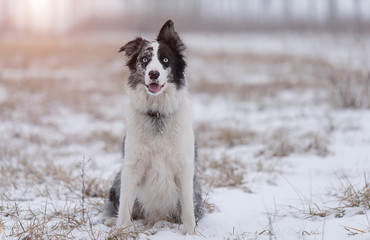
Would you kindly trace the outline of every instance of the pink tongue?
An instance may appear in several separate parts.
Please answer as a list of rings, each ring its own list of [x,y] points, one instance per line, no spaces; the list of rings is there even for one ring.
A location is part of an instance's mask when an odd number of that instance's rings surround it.
[[[148,85],[150,91],[155,92],[156,92],[160,91],[161,87],[160,85],[155,83],[152,83]]]

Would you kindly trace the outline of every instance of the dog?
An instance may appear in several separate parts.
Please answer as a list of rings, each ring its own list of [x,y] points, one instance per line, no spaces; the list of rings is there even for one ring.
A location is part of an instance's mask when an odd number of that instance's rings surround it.
[[[127,60],[126,64],[130,71],[127,90],[126,125],[123,147],[123,167],[114,180],[104,211],[106,225],[115,225],[119,228],[125,228],[131,225],[133,220],[143,219],[145,224],[153,226],[156,221],[164,220],[177,223],[183,223],[183,234],[195,234],[197,221],[204,215],[201,186],[198,182],[195,169],[198,161],[197,147],[195,142],[192,124],[192,112],[185,77],[186,62],[184,56],[185,45],[175,30],[173,22],[169,19],[161,29],[155,41],[150,41],[137,37],[122,47],[118,52],[125,52]]]

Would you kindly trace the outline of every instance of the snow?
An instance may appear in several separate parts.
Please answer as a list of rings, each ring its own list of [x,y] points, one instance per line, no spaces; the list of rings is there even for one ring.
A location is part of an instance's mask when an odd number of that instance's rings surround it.
[[[326,93],[322,89],[308,88],[303,90],[289,89],[279,89],[273,94],[248,98],[215,92],[200,91],[195,88],[192,97],[194,109],[194,125],[197,137],[203,139],[222,128],[228,128],[242,132],[253,132],[235,145],[226,143],[228,140],[200,145],[200,159],[216,162],[225,158],[229,167],[236,167],[235,173],[242,173],[244,178],[233,186],[210,187],[210,183],[203,186],[204,195],[215,210],[206,214],[198,223],[198,234],[194,236],[182,236],[182,226],[165,222],[157,223],[153,229],[145,230],[137,220],[140,232],[137,237],[143,239],[280,239],[288,240],[313,239],[335,240],[340,239],[363,240],[370,239],[369,209],[364,207],[347,207],[340,197],[348,181],[356,188],[361,189],[370,172],[370,109],[342,109],[332,106]],[[36,106],[44,100],[36,94],[27,103],[0,115],[0,140],[1,154],[0,167],[15,169],[16,179],[12,179],[13,172],[8,172],[9,184],[1,187],[1,228],[0,239],[18,239],[12,232],[12,227],[18,220],[27,225],[37,216],[53,209],[61,216],[79,215],[81,206],[81,198],[79,189],[81,170],[81,161],[89,161],[85,170],[86,179],[95,179],[102,184],[92,185],[92,189],[109,186],[114,176],[121,166],[120,140],[124,132],[123,89],[117,90],[114,84],[102,86],[102,80],[85,84],[66,83],[68,89],[79,88],[93,92],[87,96],[93,105],[81,109],[58,103],[46,113],[35,107],[36,120],[27,119],[28,106]],[[197,80],[205,78],[214,83],[226,81],[239,87],[278,82],[268,65],[255,63],[256,69],[243,62],[238,63],[234,58],[244,54],[248,56],[285,55],[300,57],[322,58],[334,64],[345,64],[351,54],[361,59],[361,51],[351,51],[354,40],[346,34],[337,38],[325,34],[318,36],[297,35],[292,33],[269,35],[261,33],[256,35],[244,34],[238,35],[188,34],[183,37],[189,48],[187,75],[195,86]],[[76,68],[54,70],[32,66],[28,69],[4,68],[0,82],[0,103],[5,103],[11,95],[5,84],[8,78],[16,80],[28,75],[32,78],[45,78],[56,73],[56,79],[76,79],[96,75],[84,68],[81,74]],[[89,226],[85,224],[71,230],[76,239],[91,239],[91,232],[95,233],[98,239],[104,239],[111,229],[101,224]],[[58,179],[58,185],[50,176],[40,177],[48,164],[65,167],[66,173],[72,180]],[[100,197],[86,199],[86,215],[94,220],[99,213],[104,199]],[[54,218],[45,225],[49,234],[53,234],[53,227],[68,218]],[[118,61],[111,61],[101,68],[119,72],[122,66]],[[111,91],[108,95],[94,94],[95,88]],[[278,155],[276,151],[286,145],[289,153]],[[21,157],[40,156],[27,163],[23,162]],[[12,210],[15,202],[21,210],[18,217]],[[199,172],[207,176],[222,169]],[[93,110],[103,113],[101,119],[95,116]],[[26,173],[34,164],[36,173]],[[223,54],[230,59],[230,67],[228,61],[223,62]],[[290,74],[289,65],[281,71]],[[214,128],[202,130],[201,124]],[[7,186],[18,181],[17,188]],[[28,188],[30,182],[36,186]],[[98,135],[102,132],[111,136]],[[16,97],[22,98],[22,91]],[[57,167],[54,173],[59,175]],[[42,172],[37,176],[37,169]],[[53,186],[48,185],[49,180]]]

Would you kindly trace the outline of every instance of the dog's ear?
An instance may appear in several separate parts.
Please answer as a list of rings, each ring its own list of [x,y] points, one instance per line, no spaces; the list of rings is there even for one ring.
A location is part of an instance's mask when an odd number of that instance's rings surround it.
[[[165,42],[168,46],[177,51],[180,52],[184,51],[186,47],[175,30],[174,25],[174,23],[170,20],[168,20],[162,27],[157,37],[157,41],[160,42]]]
[[[126,65],[131,69],[134,69],[135,67],[137,57],[143,46],[146,41],[140,37],[136,37],[135,39],[129,42],[125,45],[120,48],[119,52],[125,52],[126,58],[127,56],[127,61]]]

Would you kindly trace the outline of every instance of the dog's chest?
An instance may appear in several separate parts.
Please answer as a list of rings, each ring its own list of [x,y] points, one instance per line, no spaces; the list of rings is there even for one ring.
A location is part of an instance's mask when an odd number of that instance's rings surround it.
[[[164,219],[177,209],[179,199],[178,192],[178,188],[176,180],[176,160],[171,158],[162,153],[158,153],[156,154],[152,154],[148,167],[138,188],[138,199],[141,203],[146,217],[153,220]]]
[[[144,124],[148,125],[145,127],[150,130],[153,134],[164,134],[170,126],[169,126],[171,122],[169,118],[168,120],[168,117],[160,116],[159,113],[151,113],[154,114],[159,114],[157,115],[149,115],[148,113],[148,118],[149,118]]]
[[[149,114],[136,111],[131,111],[132,114],[128,115],[127,122],[126,146],[125,150],[130,160],[136,161],[137,167],[144,168],[145,170],[137,189],[137,200],[141,203],[143,212],[146,219],[155,220],[165,219],[173,213],[179,210],[179,196],[178,179],[181,179],[182,169],[191,169],[183,167],[193,163],[194,147],[194,139],[190,120],[184,116],[189,110],[185,105],[175,114],[157,116],[155,113]]]

